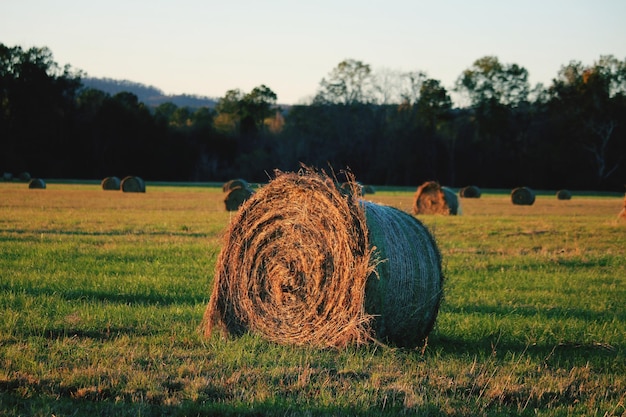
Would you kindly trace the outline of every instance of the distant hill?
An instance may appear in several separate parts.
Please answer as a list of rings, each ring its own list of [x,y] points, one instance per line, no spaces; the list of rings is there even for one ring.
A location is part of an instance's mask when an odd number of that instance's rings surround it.
[[[106,78],[94,78],[86,77],[81,79],[83,87],[96,89],[112,95],[122,92],[129,92],[136,95],[139,101],[150,107],[156,107],[163,103],[170,102],[179,107],[187,107],[194,108],[207,107],[212,108],[217,104],[217,99],[208,97],[193,95],[165,95],[163,91],[156,87],[152,86],[147,86],[143,84],[126,80],[118,80]]]

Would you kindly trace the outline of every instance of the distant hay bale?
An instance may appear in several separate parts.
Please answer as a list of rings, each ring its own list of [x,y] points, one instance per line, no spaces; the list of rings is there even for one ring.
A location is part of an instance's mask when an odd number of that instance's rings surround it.
[[[514,205],[533,205],[535,201],[535,194],[533,190],[527,187],[518,187],[513,189],[511,193],[511,200]]]
[[[558,200],[569,200],[573,197],[572,196],[571,192],[565,189],[560,189],[562,190],[557,191],[556,196]]]
[[[18,177],[20,181],[27,182],[31,180],[31,174],[28,172],[21,172]]]
[[[427,181],[418,187],[414,196],[412,211],[414,215],[423,214],[431,214],[454,215],[459,214],[460,205],[455,193],[446,187],[442,187],[437,181]]]
[[[222,185],[223,192],[228,192],[233,189],[236,188],[251,188],[249,183],[246,180],[242,179],[231,179]]]
[[[139,177],[135,176],[127,176],[122,179],[120,187],[123,192],[131,192],[144,193],[146,190],[145,183],[143,179]]]
[[[296,173],[276,172],[276,177],[244,203],[231,221],[217,261],[212,294],[203,319],[204,332],[207,337],[216,329],[234,336],[250,331],[279,344],[310,345],[320,347],[340,347],[353,343],[366,343],[376,339],[404,345],[413,345],[427,336],[435,320],[442,291],[442,279],[440,256],[434,241],[424,226],[411,216],[398,210],[360,201],[349,194],[344,194],[326,174],[308,168]]]
[[[107,177],[102,180],[101,185],[102,189],[105,190],[115,190],[119,191],[121,188],[121,182],[119,178],[115,176],[110,176],[112,177]]]
[[[374,187],[370,185],[363,185],[363,193],[366,194],[375,194],[375,192],[376,192]]]
[[[463,187],[459,192],[460,197],[463,198],[480,198],[481,196],[481,192],[480,188],[476,186],[471,185],[469,186]]]
[[[8,172],[4,172],[2,177],[3,181],[9,182],[13,180],[13,174]]]
[[[445,187],[441,187],[444,194],[444,197],[449,208],[449,214],[454,215],[458,215],[462,214],[461,206],[457,194],[453,190],[449,188],[444,186]]]
[[[234,187],[229,190],[224,200],[225,207],[227,211],[234,211],[238,210],[240,206],[254,194],[254,192],[251,188],[245,187]]]
[[[34,178],[29,181],[29,189],[46,189],[46,185],[45,181],[39,178]]]

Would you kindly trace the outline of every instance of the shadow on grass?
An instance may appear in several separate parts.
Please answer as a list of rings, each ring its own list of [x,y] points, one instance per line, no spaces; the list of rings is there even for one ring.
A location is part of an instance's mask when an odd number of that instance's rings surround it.
[[[276,404],[258,403],[247,405],[231,405],[218,400],[185,401],[177,405],[154,404],[148,397],[144,400],[126,401],[115,398],[101,398],[83,399],[71,398],[72,393],[56,394],[31,393],[27,396],[21,395],[17,388],[9,389],[0,382],[0,408],[3,416],[42,415],[88,415],[124,417],[129,416],[196,416],[200,417],[225,416],[259,417],[264,416],[356,416],[395,416],[401,414],[437,416],[451,416],[450,412],[444,412],[431,404],[417,408],[394,407],[365,409],[333,406],[323,407],[307,404],[290,403],[286,404]],[[37,386],[28,388],[37,390]]]
[[[13,291],[17,293],[31,296],[35,298],[43,296],[54,296],[67,301],[96,301],[133,306],[146,306],[153,305],[160,306],[183,305],[195,305],[208,302],[209,292],[208,287],[206,294],[200,294],[196,296],[189,294],[184,294],[170,295],[159,293],[118,293],[110,291],[99,291],[82,289],[68,290],[64,290],[60,291],[58,288],[41,286],[34,287],[14,286],[6,283],[0,285],[0,291]]]
[[[5,229],[2,231],[8,234],[29,235],[35,235],[39,236],[44,235],[58,235],[81,236],[164,236],[175,236],[182,237],[207,238],[211,235],[207,233],[193,233],[186,231],[177,232],[167,231],[155,231],[133,230],[112,230],[104,232],[91,231],[71,230],[43,229],[38,230],[22,229]],[[6,241],[10,241],[13,239],[5,238]]]

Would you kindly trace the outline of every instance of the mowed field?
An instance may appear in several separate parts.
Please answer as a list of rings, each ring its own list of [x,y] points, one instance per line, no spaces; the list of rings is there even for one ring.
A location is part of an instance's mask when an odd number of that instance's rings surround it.
[[[484,190],[481,199],[461,199],[462,216],[418,216],[435,236],[442,254],[445,277],[444,298],[435,327],[425,346],[412,351],[374,344],[337,350],[276,345],[252,334],[226,340],[217,335],[205,340],[199,330],[203,313],[209,299],[214,268],[224,231],[233,214],[224,210],[222,185],[148,184],[145,195],[102,190],[98,183],[49,183],[46,190],[29,190],[25,183],[0,183],[0,416],[140,416],[184,415],[359,416],[392,415],[448,416],[626,416],[626,221],[616,221],[623,204],[623,194],[574,194],[571,201],[558,201],[553,192],[538,193],[534,206],[512,206],[508,191]],[[410,212],[414,188],[383,188],[365,198]]]

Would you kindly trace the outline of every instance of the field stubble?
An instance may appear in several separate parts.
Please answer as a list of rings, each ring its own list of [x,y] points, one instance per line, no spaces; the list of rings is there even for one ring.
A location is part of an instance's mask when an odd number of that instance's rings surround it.
[[[616,221],[623,198],[610,196],[584,196],[565,201],[539,194],[534,206],[513,206],[508,195],[484,192],[480,199],[461,199],[463,216],[419,216],[435,235],[444,259],[445,293],[437,323],[426,345],[416,351],[373,345],[336,351],[275,345],[250,334],[236,339],[202,338],[198,327],[208,299],[222,234],[232,214],[225,211],[220,187],[149,186],[145,195],[103,191],[96,185],[49,184],[46,190],[31,190],[16,184],[0,184],[0,415],[73,415],[93,412],[102,415],[349,415],[414,414],[438,416],[571,415],[617,416],[626,414],[626,288],[626,224]],[[411,212],[412,191],[381,191],[366,198]]]

